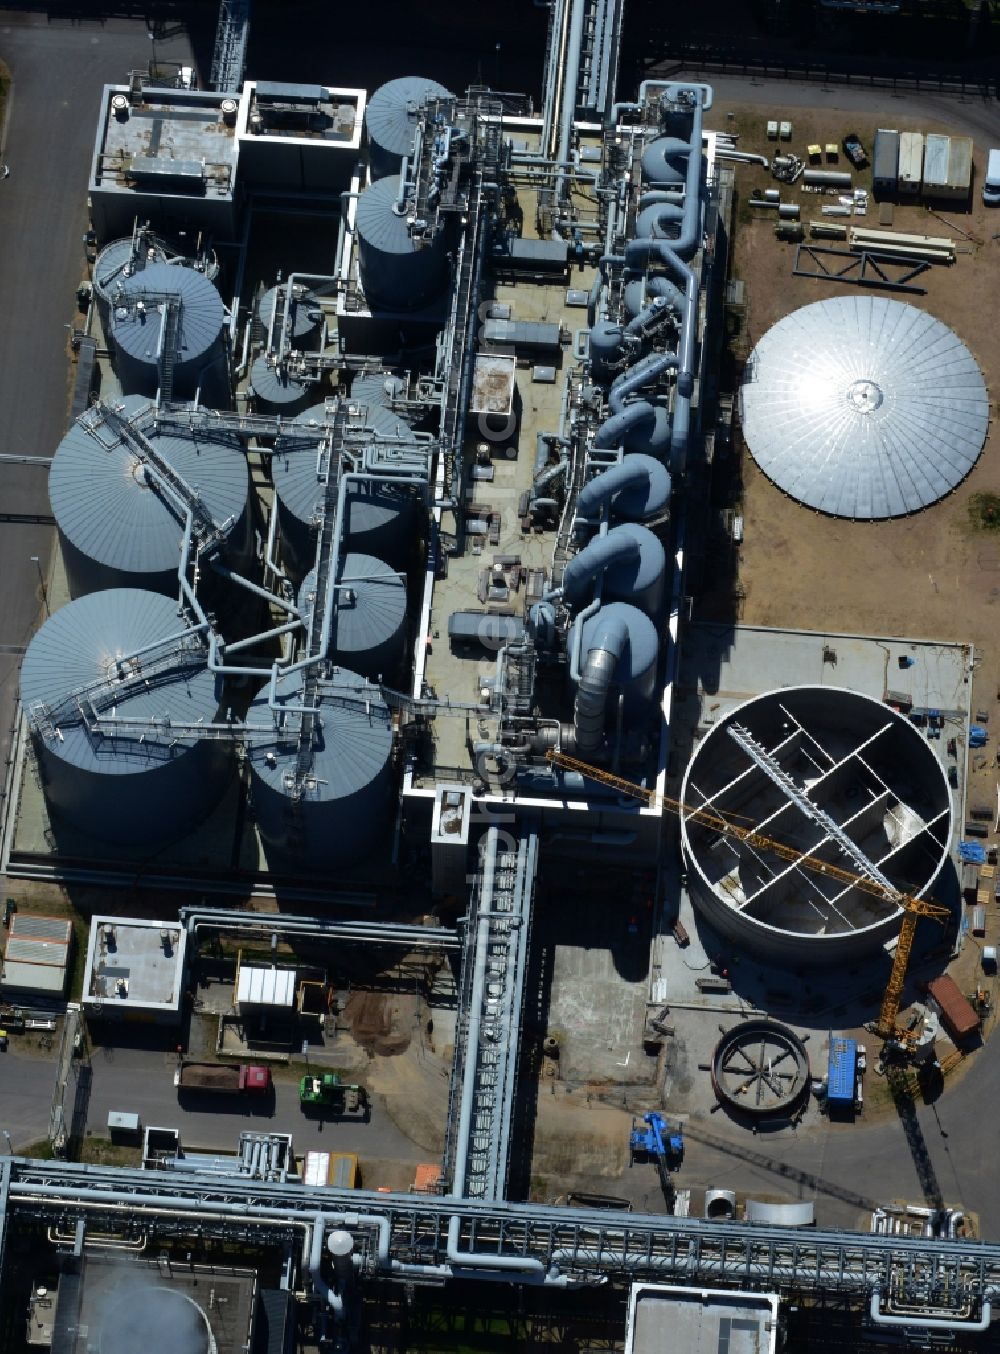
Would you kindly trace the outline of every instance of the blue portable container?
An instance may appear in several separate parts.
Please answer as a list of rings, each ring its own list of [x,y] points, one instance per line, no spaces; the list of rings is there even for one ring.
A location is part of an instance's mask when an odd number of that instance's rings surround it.
[[[855,1040],[839,1037],[831,1038],[829,1051],[827,1101],[832,1104],[848,1104],[854,1102],[857,1060],[857,1045]]]

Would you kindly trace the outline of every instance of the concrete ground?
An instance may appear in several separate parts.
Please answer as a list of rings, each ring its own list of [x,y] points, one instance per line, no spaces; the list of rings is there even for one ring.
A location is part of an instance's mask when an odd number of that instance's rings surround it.
[[[0,7],[0,73],[9,74],[6,128],[0,128],[0,159],[11,171],[0,184],[0,287],[7,321],[0,328],[0,407],[3,411],[4,454],[51,457],[66,427],[73,370],[70,366],[67,327],[80,319],[73,296],[86,271],[82,238],[87,225],[86,192],[102,84],[125,80],[131,68],[146,66],[150,45],[143,20],[56,17]],[[42,580],[48,575],[53,541],[45,467],[4,464],[0,466],[0,572],[5,580],[0,608],[0,760],[7,762],[21,654],[42,614]],[[191,62],[189,41],[180,32],[157,43],[157,60]]]

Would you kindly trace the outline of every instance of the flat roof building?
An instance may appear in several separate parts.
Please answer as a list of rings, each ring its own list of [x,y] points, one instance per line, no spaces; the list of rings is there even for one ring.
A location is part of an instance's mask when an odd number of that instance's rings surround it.
[[[186,931],[176,922],[104,916],[95,916],[92,921],[84,976],[82,1002],[84,1010],[93,1018],[123,1018],[175,1023],[181,1019],[186,952]]]
[[[758,1294],[732,1290],[714,1290],[655,1284],[635,1284],[630,1291],[625,1348],[625,1354],[663,1354],[683,1350],[685,1354],[775,1354],[778,1340],[778,1295]]]
[[[219,92],[145,88],[135,84],[104,86],[89,187],[92,223],[100,242],[131,234],[136,216],[149,220],[157,231],[205,230],[229,239],[235,227],[238,153],[236,126],[240,97]]]
[[[69,957],[73,936],[72,922],[65,918],[15,913],[12,919],[0,977],[0,990],[4,994],[33,993],[62,997],[65,993]]]
[[[245,85],[236,130],[241,182],[250,186],[268,186],[299,191],[347,189],[360,150],[366,97],[364,89],[252,80]]]

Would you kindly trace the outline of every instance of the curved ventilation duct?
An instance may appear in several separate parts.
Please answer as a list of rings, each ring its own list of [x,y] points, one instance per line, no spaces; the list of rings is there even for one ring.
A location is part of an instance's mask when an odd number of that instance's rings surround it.
[[[611,266],[623,266],[627,289],[630,278],[643,281],[651,264],[664,269],[673,290],[653,293],[653,303],[664,302],[668,311],[684,289],[677,369],[677,385],[670,439],[671,464],[679,467],[684,464],[690,428],[690,403],[693,390],[698,297],[698,281],[688,263],[700,245],[703,232],[703,128],[704,88],[695,85],[667,84],[662,97],[662,118],[672,131],[690,128],[687,140],[675,135],[661,136],[648,145],[643,155],[643,177],[655,187],[640,200],[639,228],[649,234],[630,241],[621,255],[603,255],[599,262],[599,276],[590,297],[590,317],[593,322],[602,279]],[[640,338],[656,312],[648,305],[637,311],[614,348],[616,337],[607,326],[599,332],[595,349],[592,327],[591,353],[595,379],[604,380],[626,354],[627,340]],[[637,424],[614,424],[609,419],[599,433],[605,438],[619,436]],[[683,198],[666,189],[683,189]],[[601,446],[620,444],[603,440]]]
[[[581,491],[577,503],[577,518],[594,521],[606,507],[613,516],[630,520],[645,520],[662,514],[668,505],[672,487],[670,473],[662,463],[647,455],[638,453],[625,456],[622,462],[590,480]]]
[[[667,371],[677,367],[679,358],[674,354],[652,354],[627,373],[620,375],[612,384],[609,399],[611,415],[598,430],[594,442],[595,449],[607,449],[622,446],[631,451],[665,454],[671,442],[671,422],[666,410],[644,399],[626,405],[626,398],[655,381]]]
[[[574,724],[577,753],[585,760],[599,755],[603,746],[607,722],[609,699],[614,689],[621,693],[623,713],[630,723],[647,717],[654,692],[659,645],[654,623],[638,609],[625,603],[616,602],[603,607],[586,621],[578,620],[576,624],[581,627],[580,650],[582,657],[574,707]]]
[[[564,598],[568,605],[577,606],[591,597],[597,579],[602,578],[602,598],[607,601],[620,601],[630,603],[655,616],[660,612],[663,602],[666,559],[662,543],[648,528],[632,523],[625,523],[594,539],[569,562],[563,577]]]

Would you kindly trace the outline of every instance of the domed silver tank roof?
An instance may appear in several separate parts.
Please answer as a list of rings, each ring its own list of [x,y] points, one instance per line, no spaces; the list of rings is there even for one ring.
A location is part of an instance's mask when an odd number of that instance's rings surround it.
[[[988,428],[990,403],[983,377],[972,354],[950,328],[924,311],[895,300],[869,295],[833,298],[802,307],[775,323],[757,344],[746,365],[740,393],[740,411],[744,437],[761,470],[785,493],[818,511],[853,519],[882,519],[915,512],[944,496],[965,478],[980,456]]]

